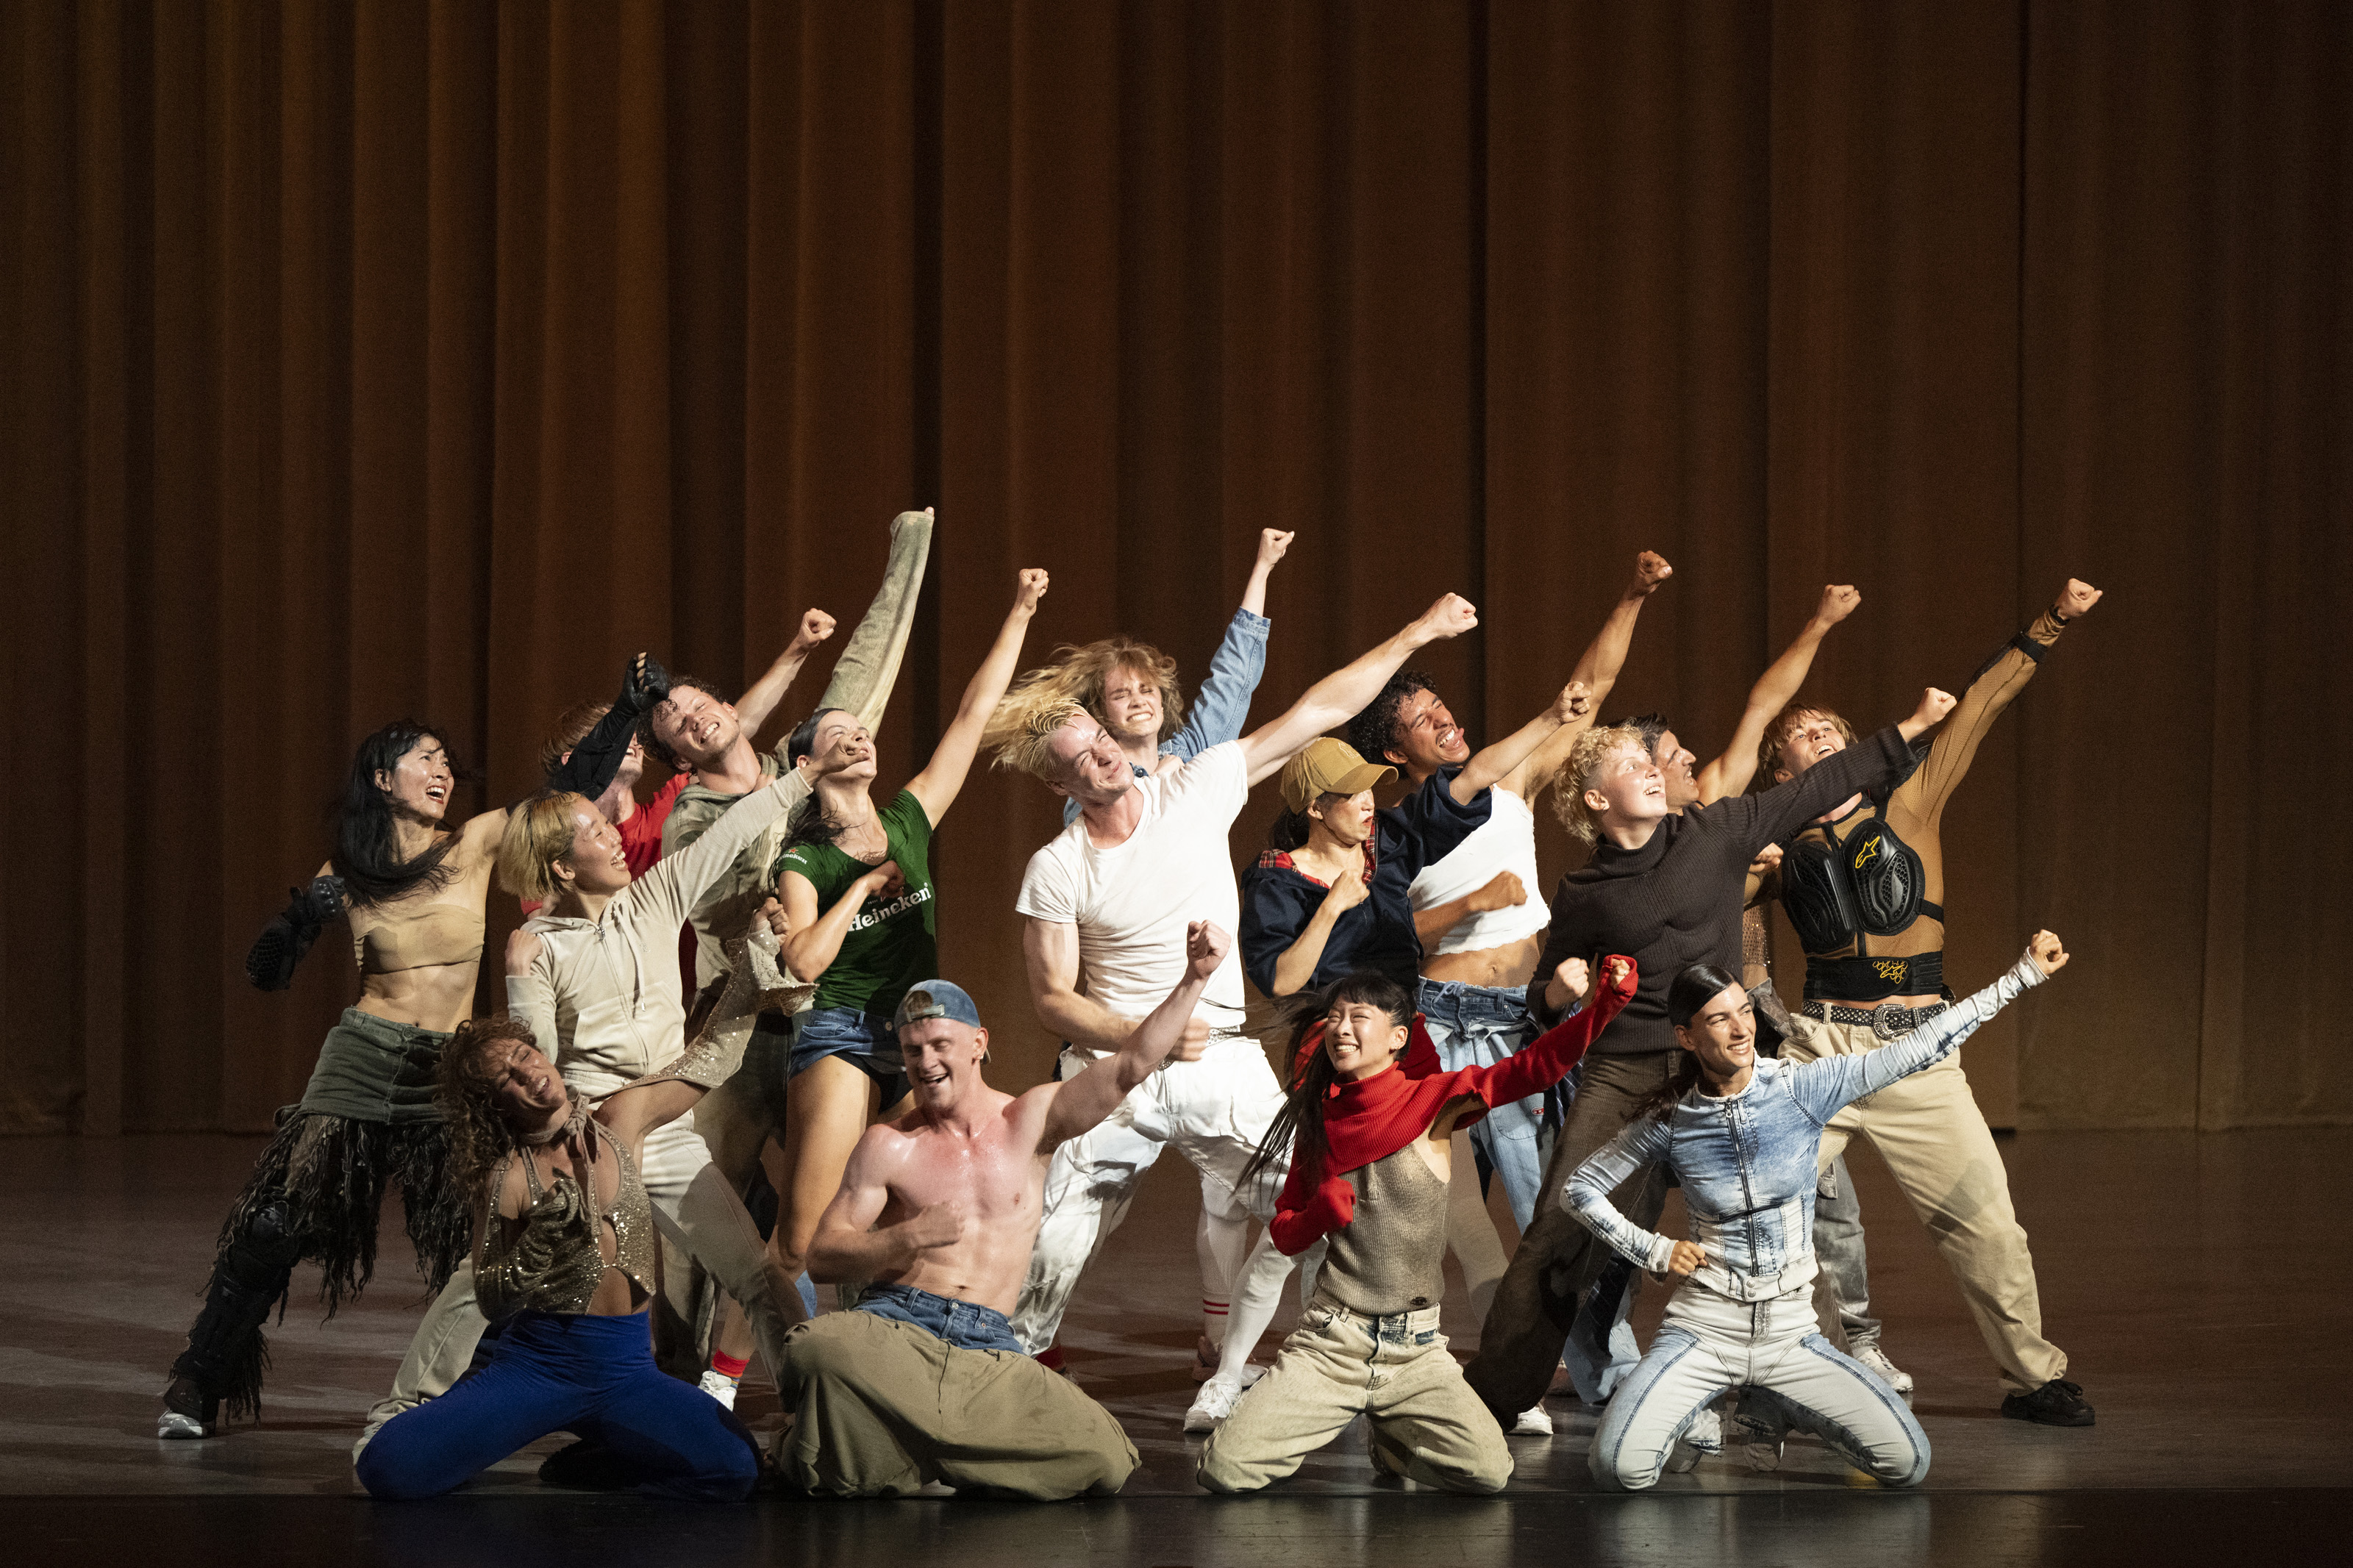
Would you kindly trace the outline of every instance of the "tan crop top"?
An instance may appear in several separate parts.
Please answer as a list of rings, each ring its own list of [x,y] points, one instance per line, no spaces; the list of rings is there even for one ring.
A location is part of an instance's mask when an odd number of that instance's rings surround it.
[[[449,902],[423,905],[413,914],[372,922],[364,932],[353,931],[354,954],[363,973],[381,973],[479,961],[484,947],[485,917],[482,911]]]
[[[506,1240],[495,1224],[489,1226],[476,1267],[476,1298],[486,1318],[495,1321],[524,1309],[565,1315],[586,1312],[607,1268],[617,1268],[649,1297],[656,1290],[655,1244],[649,1205],[639,1175],[627,1149],[600,1124],[591,1121],[586,1125],[617,1160],[612,1204],[600,1214],[592,1208],[581,1185],[561,1172],[544,1187],[539,1181],[535,1161],[524,1155],[524,1173],[530,1198],[520,1231]],[[599,1224],[611,1226],[615,1240],[613,1258],[606,1259]],[[508,1162],[501,1163],[489,1187],[493,1195],[503,1189]]]

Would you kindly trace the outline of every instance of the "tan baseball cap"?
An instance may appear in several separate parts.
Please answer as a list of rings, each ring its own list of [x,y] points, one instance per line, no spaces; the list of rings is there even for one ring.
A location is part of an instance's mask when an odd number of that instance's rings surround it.
[[[1324,736],[1313,741],[1286,764],[1280,776],[1280,789],[1287,808],[1302,813],[1325,793],[1352,795],[1396,776],[1395,767],[1367,763],[1355,749],[1340,740]]]

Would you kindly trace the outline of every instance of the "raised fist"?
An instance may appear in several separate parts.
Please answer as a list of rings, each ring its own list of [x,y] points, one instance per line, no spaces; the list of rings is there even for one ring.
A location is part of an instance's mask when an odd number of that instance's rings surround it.
[[[1824,626],[1837,625],[1860,605],[1860,593],[1852,585],[1831,584],[1824,587],[1814,618]]]
[[[2088,613],[2103,596],[2103,592],[2080,580],[2070,578],[2053,605],[2058,613],[2071,620]]]
[[[2046,979],[2068,963],[2070,956],[2063,948],[2057,935],[2046,930],[2039,930],[2030,939],[2024,954]]]
[[[1188,923],[1187,942],[1187,972],[1190,978],[1205,981],[1212,976],[1222,963],[1230,949],[1231,937],[1212,922],[1202,921]]]
[[[1672,576],[1673,568],[1664,558],[1654,552],[1644,550],[1638,554],[1635,574],[1631,585],[1631,592],[1638,596],[1648,596]]]
[[[1582,681],[1572,681],[1563,689],[1549,710],[1550,715],[1557,724],[1567,724],[1589,714],[1593,706],[1589,689]]]
[[[1567,1003],[1581,1003],[1588,994],[1590,986],[1589,965],[1582,957],[1570,957],[1557,965],[1551,978],[1565,994]]]
[[[1630,999],[1634,994],[1638,981],[1637,966],[1631,958],[1619,954],[1611,954],[1604,959],[1601,965],[1603,984],[1619,995]]]
[[[1524,885],[1515,873],[1506,870],[1500,873],[1469,897],[1468,907],[1472,913],[1484,913],[1515,907],[1524,901],[1526,896]]]
[[[793,647],[799,651],[806,652],[829,638],[836,627],[835,616],[820,609],[813,607],[805,611],[793,639]]]
[[[1282,561],[1295,535],[1295,531],[1267,529],[1261,531],[1257,554],[1257,564],[1261,567],[1270,567]]]
[[[1459,636],[1477,627],[1478,620],[1474,606],[1458,594],[1448,593],[1436,601],[1410,627],[1418,647]]]
[[[1901,729],[1905,731],[1905,738],[1907,742],[1915,739],[1944,719],[1952,710],[1957,700],[1952,694],[1936,688],[1926,689],[1915,712]]]
[[[1019,571],[1018,582],[1017,609],[1025,614],[1034,613],[1039,603],[1047,593],[1049,584],[1049,573],[1043,569],[1029,568]]]

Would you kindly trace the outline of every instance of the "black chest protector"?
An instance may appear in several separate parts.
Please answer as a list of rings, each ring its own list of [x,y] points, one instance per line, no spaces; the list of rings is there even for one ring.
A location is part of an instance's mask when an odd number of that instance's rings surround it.
[[[1924,912],[1941,921],[1943,910],[1925,899],[1926,873],[1919,855],[1905,843],[1883,816],[1862,826],[1841,844],[1823,833],[1808,832],[1789,847],[1780,869],[1782,902],[1808,953],[1832,952],[1860,937],[1892,937],[1905,931]]]

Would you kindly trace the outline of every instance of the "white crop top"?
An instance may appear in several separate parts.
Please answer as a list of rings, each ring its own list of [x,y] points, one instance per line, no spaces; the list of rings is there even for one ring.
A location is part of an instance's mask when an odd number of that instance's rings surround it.
[[[1525,799],[1498,786],[1492,789],[1490,818],[1461,841],[1453,850],[1421,871],[1410,885],[1410,901],[1417,911],[1460,899],[1478,890],[1504,870],[1517,874],[1526,895],[1520,904],[1505,909],[1470,915],[1445,932],[1435,950],[1435,955],[1483,951],[1505,946],[1547,929],[1550,911],[1542,893],[1536,862],[1534,812]]]

